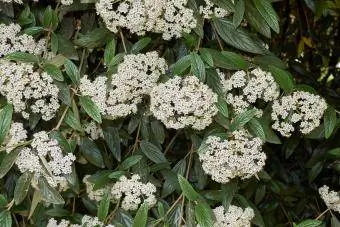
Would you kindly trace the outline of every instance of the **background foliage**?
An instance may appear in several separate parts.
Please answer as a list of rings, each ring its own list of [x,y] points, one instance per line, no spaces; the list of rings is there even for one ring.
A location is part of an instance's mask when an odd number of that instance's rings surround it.
[[[110,33],[96,14],[92,0],[77,1],[68,7],[52,1],[45,0],[38,3],[28,2],[24,5],[0,3],[2,9],[0,19],[3,23],[16,22],[23,27],[25,33],[50,39],[46,47],[58,55],[54,59],[46,61],[27,54],[19,53],[8,56],[11,60],[33,62],[52,75],[62,91],[60,97],[63,105],[56,118],[47,123],[33,118],[25,125],[32,133],[43,129],[48,131],[54,129],[53,135],[78,156],[73,173],[69,176],[71,188],[60,196],[57,192],[46,189],[41,198],[37,198],[34,188],[30,188],[20,204],[18,196],[19,173],[11,165],[14,159],[1,152],[0,181],[0,226],[45,226],[49,217],[62,218],[79,221],[83,214],[97,215],[107,222],[113,221],[117,226],[142,226],[148,214],[148,224],[162,226],[180,226],[181,216],[188,226],[195,226],[195,219],[202,225],[209,219],[210,208],[216,205],[233,203],[254,208],[256,216],[252,224],[259,226],[340,226],[335,213],[328,212],[318,220],[311,221],[327,209],[316,190],[324,184],[339,190],[340,154],[340,121],[338,116],[340,109],[339,40],[339,19],[340,1],[306,0],[294,0],[272,1],[273,7],[258,7],[267,0],[215,0],[216,4],[234,13],[226,19],[215,19],[208,22],[199,18],[198,27],[190,34],[185,34],[183,38],[164,41],[157,33],[139,37],[124,30],[117,34]],[[156,49],[167,61],[170,66],[169,74],[183,75],[193,73],[219,93],[218,77],[213,68],[218,67],[227,71],[244,69],[256,64],[273,73],[283,90],[300,89],[320,93],[331,107],[325,115],[322,125],[307,136],[295,135],[288,139],[278,137],[267,125],[268,120],[264,116],[262,125],[267,143],[263,146],[268,158],[264,170],[255,178],[223,185],[217,184],[204,174],[198,159],[192,152],[198,148],[204,133],[188,130],[166,130],[162,124],[151,116],[144,115],[145,109],[141,108],[137,115],[114,121],[103,119],[91,107],[91,101],[74,95],[72,88],[76,88],[80,77],[86,74],[93,78],[99,75],[115,72],[118,63],[122,62],[124,53],[138,53]],[[87,198],[81,180],[85,174],[94,174],[92,180],[98,188],[115,180],[121,171],[138,173],[156,185],[160,192],[158,204],[148,211],[143,205],[137,213],[128,213],[111,205],[106,208],[104,202],[97,204]],[[101,123],[104,130],[104,139],[93,142],[85,136],[80,122],[90,117]],[[230,119],[223,103],[219,103],[219,113],[210,129],[222,129]],[[6,100],[1,99],[0,126],[5,119]],[[200,1],[190,0],[188,5],[197,12]],[[52,196],[55,204],[45,207],[47,199]],[[80,145],[76,146],[76,138],[80,138]],[[29,187],[29,180],[22,187]],[[0,142],[4,135],[0,130]]]

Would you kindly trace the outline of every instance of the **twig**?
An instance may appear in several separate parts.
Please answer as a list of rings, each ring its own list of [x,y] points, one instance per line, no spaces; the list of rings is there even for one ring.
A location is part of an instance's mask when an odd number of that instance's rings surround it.
[[[125,44],[125,40],[122,32],[120,28],[119,27],[119,32],[122,42],[125,53],[127,53],[127,49]]]
[[[327,209],[323,212],[317,217],[314,219],[317,220],[322,217],[325,213],[327,213],[330,209],[329,208]]]

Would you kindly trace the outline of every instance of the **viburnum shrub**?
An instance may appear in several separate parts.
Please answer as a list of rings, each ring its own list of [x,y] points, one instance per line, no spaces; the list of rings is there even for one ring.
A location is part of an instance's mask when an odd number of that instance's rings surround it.
[[[339,184],[340,156],[338,107],[335,103],[336,89],[331,99],[318,91],[318,87],[307,84],[295,73],[290,73],[289,62],[280,59],[271,40],[275,33],[280,34],[281,21],[270,0],[70,0],[45,1],[1,0],[0,9],[0,227],[21,226],[54,227],[155,226],[218,227],[269,226],[325,226],[340,227],[337,217],[340,209]],[[339,1],[327,1],[333,15],[340,8]],[[304,4],[315,8],[319,1],[306,0]],[[304,36],[303,44],[313,48],[313,42]],[[285,20],[295,19],[290,15]]]

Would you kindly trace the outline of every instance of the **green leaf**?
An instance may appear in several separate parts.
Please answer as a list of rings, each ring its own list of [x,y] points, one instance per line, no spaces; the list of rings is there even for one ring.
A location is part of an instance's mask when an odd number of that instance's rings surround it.
[[[209,66],[213,67],[214,66],[214,62],[211,54],[206,48],[202,48],[198,51],[200,51],[200,56],[204,62],[206,62]]]
[[[194,189],[191,185],[182,175],[178,174],[178,181],[182,191],[183,195],[188,199],[192,201],[195,201],[199,199],[200,197],[200,196]]]
[[[320,161],[313,165],[313,166],[309,172],[308,175],[308,181],[309,183],[313,182],[316,178],[321,172],[323,168],[323,163],[324,162]]]
[[[72,128],[80,132],[84,131],[83,130],[83,129],[80,122],[76,117],[74,113],[69,109],[66,114],[66,115],[64,119],[65,123],[69,125]]]
[[[248,127],[250,132],[257,137],[259,137],[264,143],[266,140],[266,135],[264,130],[261,124],[257,119],[254,118],[252,119],[246,124],[250,127]]]
[[[256,206],[250,201],[243,196],[238,194],[234,196],[235,197],[242,207],[249,207],[253,209],[254,211],[255,216],[252,220],[252,223],[256,225],[257,226],[261,227],[265,227],[264,221],[262,216],[260,212]]]
[[[80,79],[80,75],[79,71],[77,67],[71,60],[67,59],[65,59],[64,64],[66,73],[75,85],[79,85]]]
[[[221,68],[232,70],[236,70],[243,68],[244,66],[242,62],[243,59],[238,58],[236,59],[235,60],[235,56],[231,56],[227,54],[225,55],[221,53],[221,52],[214,49],[205,48],[201,49],[204,50],[208,52],[212,57],[213,58],[214,66]],[[239,61],[241,62],[236,62]],[[241,64],[241,68],[240,67]],[[229,56],[226,56],[227,55]],[[209,80],[209,77],[208,78]]]
[[[62,73],[60,69],[56,66],[52,64],[47,63],[43,65],[43,68],[47,74],[48,74],[55,80],[60,81],[64,81],[64,78]]]
[[[79,102],[81,106],[90,117],[97,122],[100,123],[102,122],[100,111],[98,107],[92,100],[89,96],[79,96]]]
[[[110,150],[116,159],[120,162],[121,160],[121,153],[120,140],[119,133],[117,129],[112,127],[108,127],[103,130],[104,138]]]
[[[243,57],[238,54],[234,53],[235,52],[221,51],[222,55],[226,57],[231,64],[235,66],[235,68],[240,69],[246,69],[248,68],[248,64],[243,58]]]
[[[333,131],[336,126],[337,121],[336,112],[334,108],[330,106],[329,105],[326,111],[325,110],[324,119],[325,137],[327,140],[330,137]]]
[[[191,58],[191,70],[194,76],[195,75],[198,79],[199,77],[200,81],[204,82],[206,77],[205,67],[204,63],[200,57],[197,53],[192,53],[190,54]]]
[[[80,150],[83,155],[89,162],[98,167],[103,168],[105,167],[104,162],[103,156],[102,156],[101,152],[93,141],[85,137],[82,137],[80,143]]]
[[[243,51],[258,54],[263,54],[267,52],[268,52],[264,47],[262,42],[256,38],[254,37],[244,29],[242,28],[235,28],[233,23],[228,20],[219,18],[217,18],[213,20],[214,25],[216,28],[217,32],[222,39],[228,44],[234,47]]]
[[[4,177],[11,168],[13,165],[15,161],[21,150],[22,149],[16,148],[18,149],[13,150],[5,155],[1,163],[0,168],[0,179]]]
[[[100,202],[97,213],[97,216],[100,221],[104,221],[108,214],[110,205],[110,201],[109,192],[106,192],[104,196]]]
[[[323,222],[319,220],[307,219],[309,220],[305,220],[296,225],[296,227],[317,227],[321,225],[322,223]]]
[[[33,54],[24,52],[14,52],[5,56],[6,59],[12,61],[16,61],[28,63],[38,63],[39,61],[39,57]]]
[[[237,181],[231,181],[227,183],[221,185],[222,193],[222,203],[226,211],[227,210],[228,210],[231,203],[236,193],[237,193],[238,187]]]
[[[232,131],[236,130],[248,123],[256,114],[256,109],[251,109],[244,112],[243,112],[235,117],[231,123],[229,128],[231,132]]]
[[[203,202],[199,202],[195,207],[195,216],[198,223],[200,227],[212,227],[214,223],[213,213],[211,209],[207,203]]]
[[[12,223],[11,212],[7,210],[5,210],[1,212],[0,215],[0,226],[3,227],[11,227],[12,225]]]
[[[165,156],[158,147],[151,143],[145,140],[142,140],[140,144],[140,148],[142,153],[148,158],[155,163],[166,163],[168,162]]]
[[[128,170],[131,167],[138,163],[143,157],[142,155],[134,155],[132,156],[131,156],[125,159],[121,164],[120,169],[124,170]]]
[[[139,208],[133,221],[133,223],[132,227],[145,227],[147,223],[148,207],[148,206],[147,202],[144,202]]]
[[[1,145],[10,129],[12,121],[13,107],[11,104],[7,104],[7,105],[3,107],[0,111],[0,145]]]
[[[153,121],[152,121],[150,125],[151,125],[151,129],[154,136],[158,142],[163,143],[165,138],[165,134],[163,125],[159,122],[160,121],[155,120]]]
[[[112,39],[112,33],[107,29],[103,27],[104,28],[96,28],[85,35],[80,36],[80,38],[76,40],[75,39],[75,44],[79,46],[84,47],[91,49],[105,45],[108,41]]]
[[[65,202],[63,198],[59,193],[57,190],[50,186],[45,177],[40,177],[39,180],[39,190],[41,194],[43,200],[46,202],[54,204],[64,204]]]
[[[233,23],[235,27],[238,27],[242,21],[244,15],[245,9],[245,5],[244,0],[238,0],[235,6],[235,11],[233,15]]]
[[[328,155],[335,158],[340,158],[340,148],[335,148],[333,149],[332,149],[328,151],[327,150],[327,155]]]
[[[279,25],[278,18],[277,14],[271,4],[271,1],[265,0],[253,0],[254,3],[259,12],[270,27],[277,33],[279,33],[280,29]]]
[[[34,35],[39,33],[43,31],[45,29],[42,27],[28,27],[30,28],[26,28],[23,32],[28,35]]]
[[[269,65],[269,69],[273,76],[276,81],[282,89],[286,92],[290,92],[293,90],[294,84],[292,77],[292,76],[288,71],[284,70],[272,65]]]
[[[136,54],[138,53],[146,47],[152,40],[150,37],[145,37],[141,39],[137,42],[131,47],[131,53]]]
[[[115,39],[111,39],[113,40],[109,42],[106,46],[104,53],[104,63],[107,65],[109,65],[113,58],[114,58],[116,49],[116,41]]]
[[[31,184],[31,181],[33,177],[33,173],[29,172],[26,172],[21,175],[16,183],[16,185],[14,191],[14,200],[16,205],[20,204],[25,198],[26,197]]]
[[[191,66],[191,55],[187,55],[181,58],[175,63],[170,67],[172,74],[177,75],[181,75],[187,69]]]
[[[228,113],[228,106],[227,101],[223,98],[219,96],[218,99],[218,103],[217,101],[216,105],[219,111],[224,117],[228,118],[229,114]]]
[[[52,11],[51,6],[50,6],[46,7],[46,8],[43,15],[42,22],[42,23],[45,28],[49,28],[52,21],[52,17],[53,9]]]
[[[331,223],[331,227],[339,227],[340,226],[340,222],[336,217],[336,216],[332,214]]]
[[[114,179],[118,179],[126,173],[123,171],[115,171],[111,173],[108,175],[109,178]]]
[[[245,17],[248,22],[249,22],[250,26],[256,30],[258,32],[268,38],[271,38],[271,30],[269,26],[259,12],[255,7],[251,1],[247,1],[245,13]]]
[[[73,151],[71,147],[71,146],[68,141],[60,131],[52,131],[51,133],[50,131],[49,137],[53,139],[56,139],[58,141],[59,145],[62,149],[64,151],[68,153],[72,153]]]
[[[54,33],[51,33],[51,51],[56,54],[58,50],[59,44],[58,36]]]

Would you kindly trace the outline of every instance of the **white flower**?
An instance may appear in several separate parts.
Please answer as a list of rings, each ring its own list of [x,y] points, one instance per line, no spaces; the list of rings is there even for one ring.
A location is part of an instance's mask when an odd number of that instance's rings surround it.
[[[213,211],[214,215],[215,215],[216,221],[214,224],[214,227],[250,227],[251,225],[251,221],[254,217],[255,215],[253,210],[249,207],[245,208],[244,211],[241,207],[233,206],[235,205],[230,205],[228,210],[226,213],[223,206],[216,207]]]
[[[325,203],[328,208],[340,213],[340,196],[339,192],[332,191],[329,191],[329,187],[325,185],[320,188],[319,189],[319,193],[321,197]]]
[[[266,72],[260,69],[261,68],[257,68],[248,73],[244,71],[238,71],[233,74],[230,78],[226,79],[224,74],[222,72],[218,71],[224,91],[227,93],[227,102],[233,107],[234,111],[238,114],[243,112],[247,110],[251,105],[255,105],[256,101],[260,99],[266,102],[272,101],[278,98],[279,94],[279,87],[270,72]],[[257,116],[261,116],[263,111],[259,110]]]
[[[21,0],[0,0],[2,2],[9,3],[13,2],[14,3],[23,4],[23,1]],[[1,8],[0,10],[1,12]]]
[[[65,5],[69,5],[73,4],[73,0],[61,0],[61,4]]]
[[[272,111],[271,116],[274,121],[272,128],[280,132],[283,136],[288,137],[295,131],[295,125],[298,125],[300,130],[302,134],[307,134],[320,125],[320,121],[327,107],[325,100],[319,96],[303,91],[294,92],[290,95],[285,96],[278,100],[274,101],[272,107]]]
[[[33,140],[31,144],[31,148],[26,147],[21,150],[15,162],[19,170],[23,173],[27,171],[34,173],[36,179],[40,177],[40,176],[44,176],[52,187],[60,186],[60,188],[65,188],[66,184],[66,179],[64,175],[72,173],[72,165],[76,158],[73,154],[69,153],[67,155],[63,155],[62,151],[56,139],[50,139],[45,131],[41,131],[33,135]]]
[[[46,227],[114,227],[114,225],[108,224],[110,225],[106,225],[97,218],[99,217],[93,217],[86,215],[82,216],[81,225],[75,224],[71,224],[70,221],[63,219],[60,220],[59,225],[58,222],[53,218],[49,219],[48,223]]]
[[[171,128],[178,129],[186,127],[191,127],[198,130],[202,130],[212,123],[212,118],[216,115],[218,110],[215,105],[217,101],[217,95],[206,85],[200,82],[196,76],[190,76],[183,78],[177,76],[164,83],[162,83],[155,87],[150,94],[151,98],[151,104],[150,109],[155,117],[163,122],[167,128]]]
[[[204,143],[202,149],[200,149],[199,156],[204,172],[211,176],[214,181],[221,183],[226,183],[235,177],[239,177],[243,179],[249,178],[256,174],[262,169],[265,164],[266,156],[262,151],[262,142],[260,138],[254,138],[245,130],[233,132],[233,139],[228,140],[224,140],[216,136],[209,136]]]
[[[45,47],[45,39],[41,39],[37,43],[32,36],[25,34],[19,35],[21,28],[19,24],[16,24],[12,23],[8,25],[2,24],[0,24],[0,57],[2,57],[7,54],[19,51],[22,52],[26,52],[34,54],[40,54],[44,51]],[[14,2],[22,3],[22,1],[21,0],[17,0]],[[8,1],[6,2],[10,2],[12,1]]]
[[[93,121],[91,121],[91,122],[83,124],[83,127],[85,132],[91,136],[89,137],[93,140],[96,140],[100,138],[104,138],[103,132],[102,128]]]
[[[91,175],[85,175],[83,179],[83,183],[85,183],[86,188],[86,192],[89,199],[96,201],[101,201],[103,197],[104,196],[106,191],[110,191],[112,185],[107,185],[106,187],[95,190],[93,189],[94,187],[94,185],[88,180],[90,176]]]
[[[33,65],[25,63],[16,63],[3,60],[0,60],[0,94],[6,97],[7,101],[12,104],[16,113],[21,113],[24,118],[29,118],[29,112],[41,115],[43,120],[47,121],[53,118],[60,106],[58,99],[59,88],[53,84],[53,80],[51,76],[44,72],[40,73],[33,70]]]
[[[22,123],[20,123],[12,122],[9,132],[4,140],[3,145],[7,148],[6,151],[8,153],[13,150],[16,145],[19,144],[27,139],[27,132],[24,128]]]
[[[205,19],[209,19],[213,16],[219,18],[225,17],[226,16],[230,14],[228,11],[222,8],[218,7],[213,3],[209,0],[204,0],[205,4],[205,6],[200,6],[199,8],[200,14],[202,14]]]
[[[102,18],[109,30],[117,32],[117,27],[127,28],[131,32],[139,35],[143,35],[147,32],[163,33],[163,39],[168,40],[174,37],[177,38],[182,36],[182,33],[190,33],[191,29],[196,28],[196,20],[193,14],[193,10],[186,7],[187,3],[187,0],[127,0],[117,4],[112,0],[100,0],[96,4],[96,11]]]
[[[120,177],[119,181],[114,184],[111,190],[111,194],[116,201],[123,197],[121,205],[122,209],[127,210],[137,210],[139,205],[142,203],[142,199],[147,202],[149,207],[153,206],[157,201],[155,196],[156,188],[153,184],[149,182],[146,184],[140,182],[140,176],[136,174],[129,179],[124,176]]]
[[[107,77],[98,77],[92,82],[85,76],[81,79],[80,90],[83,95],[89,95],[99,108],[102,114],[111,119],[114,119],[126,116],[137,112],[137,105],[142,102],[144,96],[149,95],[150,91],[156,84],[161,74],[164,74],[167,67],[165,60],[159,57],[157,52],[149,52],[145,54],[126,55],[123,62],[118,67],[117,73],[112,75],[111,83],[107,84]]]
[[[70,226],[70,222],[69,221],[64,219],[60,220],[59,224],[58,224],[57,220],[56,220],[53,218],[50,219],[49,220],[46,227],[68,227]]]

